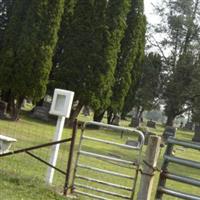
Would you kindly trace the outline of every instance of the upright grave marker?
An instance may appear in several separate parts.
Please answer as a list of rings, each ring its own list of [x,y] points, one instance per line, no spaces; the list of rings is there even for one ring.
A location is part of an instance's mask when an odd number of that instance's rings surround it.
[[[147,127],[154,128],[156,128],[156,122],[155,122],[151,120],[147,121]]]
[[[1,119],[5,118],[6,114],[7,107],[7,103],[1,100],[0,101],[0,119]]]
[[[56,124],[56,129],[53,141],[57,141],[61,140],[62,134],[63,129],[65,121],[65,118],[69,118],[71,110],[74,94],[74,92],[65,90],[57,89],[55,89],[53,99],[50,110],[50,114],[58,116],[57,125]],[[52,146],[52,151],[50,160],[50,164],[54,166],[56,166],[57,159],[59,150],[60,144],[59,144]],[[46,180],[47,184],[51,184],[53,180],[54,173],[54,169],[52,167],[48,167],[47,175]]]
[[[200,125],[198,124],[194,126],[196,127],[195,128],[194,133],[195,133],[192,139],[193,142],[200,142]]]
[[[166,142],[169,137],[174,137],[175,139],[176,135],[176,128],[171,126],[166,126],[166,127],[163,133],[162,137],[164,144]]]

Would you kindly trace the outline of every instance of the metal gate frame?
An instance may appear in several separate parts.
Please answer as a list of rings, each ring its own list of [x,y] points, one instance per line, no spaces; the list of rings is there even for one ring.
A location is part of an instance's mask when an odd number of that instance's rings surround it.
[[[139,169],[141,161],[141,157],[142,149],[144,142],[144,136],[142,132],[138,130],[134,129],[121,127],[97,122],[86,122],[83,127],[82,130],[78,149],[78,153],[77,158],[75,162],[75,167],[73,175],[72,184],[72,193],[74,193],[90,197],[94,199],[106,200],[110,199],[100,196],[98,196],[89,192],[84,192],[77,189],[77,188],[81,188],[86,189],[90,191],[94,191],[113,196],[117,197],[121,199],[128,199],[132,200],[134,196],[136,183]],[[81,150],[82,140],[88,140],[106,144],[134,150],[138,151],[137,162],[123,159],[116,158],[112,156],[108,156]],[[137,146],[131,146],[129,145],[116,143],[108,140],[104,140],[93,137],[84,136],[84,132],[89,125],[94,126],[108,130],[125,132],[123,131],[129,132],[138,136],[139,137],[139,141]],[[80,163],[79,160],[81,155],[91,157],[98,158],[102,159],[135,166],[135,177],[120,173],[109,170],[106,170],[94,167]],[[87,169],[104,174],[108,174],[114,176],[130,179],[134,182],[132,188],[121,185],[108,182],[102,180],[98,180],[90,177],[78,175],[77,172],[77,168]],[[125,190],[130,192],[132,194],[129,196],[123,195],[118,193],[92,187],[77,183],[75,182],[75,178],[84,180],[90,182],[94,182],[98,183],[102,185],[106,185],[111,187]]]
[[[200,150],[200,145],[196,143],[181,141],[183,140],[178,140],[171,137],[167,140],[167,146],[166,151],[164,155],[164,161],[161,169],[162,171],[160,175],[157,191],[156,196],[156,200],[162,200],[163,195],[165,194],[183,199],[190,200],[200,200],[200,196],[193,195],[174,190],[169,188],[165,187],[167,179],[195,186],[200,187],[200,180],[183,176],[169,172],[168,167],[169,163],[174,163],[200,170],[200,162],[194,161],[173,156],[172,154],[174,146],[175,145],[193,149],[196,150]]]

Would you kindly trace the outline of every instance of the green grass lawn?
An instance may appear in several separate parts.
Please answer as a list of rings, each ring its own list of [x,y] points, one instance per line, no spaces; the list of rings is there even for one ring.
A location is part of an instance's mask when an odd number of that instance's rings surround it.
[[[52,187],[45,186],[45,176],[47,167],[43,164],[23,153],[18,155],[0,158],[0,199],[7,200],[48,200],[55,199],[59,200],[66,199],[59,193],[62,193],[65,177],[58,172],[55,173],[54,182]],[[0,133],[17,139],[18,140],[14,145],[12,149],[18,149],[52,141],[53,135],[54,135],[55,125],[39,121],[31,118],[25,113],[18,122],[4,121],[0,119]],[[83,149],[102,154],[107,155],[113,154],[121,158],[132,160],[136,159],[136,153],[132,151],[118,148],[114,146],[104,145],[96,142],[86,141],[83,144]],[[89,158],[82,156],[80,159],[82,163],[101,168],[127,174],[132,175],[134,174],[134,170],[129,168],[125,168],[121,166],[101,160],[93,158]],[[122,139],[120,134],[111,132],[92,130],[88,130],[86,133],[87,135],[109,140],[124,144],[131,135],[124,134]],[[84,169],[78,169],[79,174],[114,183],[125,185],[130,187],[133,185],[129,180],[117,178],[92,172],[92,171]],[[64,171],[66,170],[68,156],[69,144],[61,144],[57,166]],[[188,149],[183,149],[177,148],[176,152],[176,156],[187,158],[198,161],[200,160],[200,156],[199,152]],[[180,184],[170,181],[166,184],[172,188],[177,188],[193,194],[200,195],[200,190],[196,187],[192,187],[184,184]],[[191,177],[200,178],[200,174],[198,170],[193,170],[182,166],[170,165],[170,171],[177,171],[181,174],[188,173]],[[49,160],[50,150],[49,146],[32,152],[47,161]],[[178,130],[177,138],[191,141],[192,133]],[[161,135],[163,131],[163,126],[158,125],[156,129],[150,129],[151,132]],[[71,136],[71,129],[64,128],[63,138],[67,138]],[[158,174],[156,174],[154,189],[152,196],[152,200],[154,199],[155,192],[158,179]],[[80,115],[79,119],[88,121],[92,118]],[[162,155],[164,152],[164,148],[161,152],[159,159],[159,167],[162,162]],[[128,126],[129,122],[127,121],[122,121],[121,125]],[[75,148],[77,149],[80,132],[79,130]],[[105,187],[108,190],[115,192],[120,192],[109,187]],[[165,196],[163,200],[170,200],[175,198]],[[89,199],[88,197],[77,197],[82,200]],[[78,180],[79,183],[88,184],[84,181]],[[93,183],[90,186],[96,187],[97,185]],[[126,191],[119,191],[121,192],[126,195]],[[106,189],[102,186],[98,185],[102,189]],[[145,146],[143,150],[143,156],[145,151]],[[137,188],[139,185],[139,180],[137,183]]]

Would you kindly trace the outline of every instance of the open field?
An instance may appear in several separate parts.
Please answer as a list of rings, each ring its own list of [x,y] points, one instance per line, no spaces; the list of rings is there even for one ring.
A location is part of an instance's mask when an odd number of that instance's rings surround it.
[[[0,160],[0,199],[7,200],[39,200],[54,199],[58,200],[67,199],[58,194],[63,190],[64,181],[65,177],[57,172],[55,174],[54,182],[52,187],[47,187],[44,182],[47,167],[43,164],[25,154],[18,154],[18,155],[2,158]],[[45,123],[31,118],[23,114],[21,120],[17,122],[5,121],[0,120],[0,132],[4,134],[17,139],[19,141],[14,146],[15,149],[31,146],[52,141],[55,126],[51,124]],[[111,152],[120,157],[128,159],[134,159],[135,154],[129,150],[125,151],[121,151],[115,147],[110,147],[97,143],[86,141],[83,146],[84,150],[89,150],[107,155]],[[124,144],[130,135],[124,134],[123,138],[118,134],[111,133],[109,134],[103,131],[88,130],[86,135],[112,140]],[[122,168],[117,165],[114,166],[110,163],[92,158],[81,157],[81,162],[89,164],[106,169],[110,169],[121,172]],[[68,154],[69,144],[62,144],[61,147],[58,160],[58,167],[63,170],[66,170]],[[176,152],[176,156],[192,159],[198,161],[200,160],[200,156],[199,152],[186,149],[177,148]],[[200,195],[200,191],[198,187],[193,187],[183,184],[178,184],[171,181],[167,183],[171,188],[175,187],[193,194]],[[180,166],[171,165],[170,168],[173,171],[177,171],[181,174],[187,173],[196,178],[200,178],[200,174],[198,170],[192,170],[188,168]],[[46,148],[33,151],[35,154],[48,161],[49,159],[50,148]],[[113,178],[109,176],[105,176],[102,178],[106,181],[111,181],[114,183],[120,183],[127,186],[131,186],[130,181],[122,180],[117,178]],[[192,132],[181,131],[179,130],[177,134],[177,138],[191,141],[192,136]],[[93,173],[88,170],[80,170],[79,173],[86,174],[89,176],[101,179],[102,175],[98,173]],[[163,126],[157,126],[156,129],[149,130],[158,134],[162,134],[163,130]],[[71,129],[64,129],[63,138],[67,138],[71,136]],[[133,170],[123,168],[123,173],[132,174]],[[152,200],[154,199],[155,191],[158,178],[158,174],[156,177],[154,191],[152,195]],[[159,166],[161,165],[164,149],[162,149],[159,159]],[[80,116],[80,120],[90,120],[90,118]],[[123,126],[127,126],[129,122],[127,121],[122,121]],[[177,199],[165,196],[164,200]],[[90,199],[87,197],[80,197],[81,200]],[[77,144],[79,139],[80,131],[78,131]],[[111,188],[109,190],[117,191]],[[128,193],[122,191],[125,195]],[[144,146],[143,155],[145,150]],[[96,186],[94,183],[92,186]],[[137,185],[139,185],[139,180]]]

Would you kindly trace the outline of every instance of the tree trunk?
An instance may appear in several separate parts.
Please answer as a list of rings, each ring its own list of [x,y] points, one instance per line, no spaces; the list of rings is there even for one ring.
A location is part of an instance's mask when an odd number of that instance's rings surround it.
[[[169,126],[173,126],[176,115],[170,114],[167,115],[167,120],[166,125]]]
[[[125,105],[123,109],[122,108],[121,119],[124,119],[125,120],[128,112],[126,108],[125,109]]]
[[[43,106],[44,100],[44,98],[42,98],[42,99],[37,102],[36,101],[36,106]]]
[[[31,113],[34,113],[35,108],[38,106],[43,106],[44,102],[44,98],[43,98],[37,102],[36,101],[36,105],[32,108]]]
[[[108,124],[112,124],[113,118],[113,114],[112,109],[108,108],[107,111],[107,122]]]
[[[97,122],[101,122],[104,116],[105,112],[105,109],[104,111],[100,110],[101,111],[95,111],[94,114],[93,120]]]
[[[136,109],[135,118],[139,118],[140,106],[137,106]]]
[[[126,114],[128,113],[122,112],[121,115],[121,119],[126,120]]]
[[[12,108],[11,104],[12,105],[11,91],[10,90],[6,91],[2,90],[1,99],[6,102],[7,102],[7,108],[6,112],[9,113],[11,113]]]
[[[21,108],[24,98],[25,97],[20,96],[22,97],[20,97],[17,99],[16,100],[13,96],[12,101],[12,108],[11,119],[15,121],[19,120],[19,116],[20,114]]]
[[[138,116],[141,122],[143,122],[142,113],[143,115],[144,110],[143,106],[139,113],[139,116]]]
[[[83,106],[83,104],[79,102],[75,109],[72,109],[70,117],[66,122],[66,125],[71,127],[73,124],[75,120],[78,116]]]

